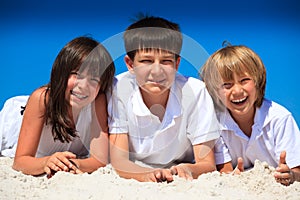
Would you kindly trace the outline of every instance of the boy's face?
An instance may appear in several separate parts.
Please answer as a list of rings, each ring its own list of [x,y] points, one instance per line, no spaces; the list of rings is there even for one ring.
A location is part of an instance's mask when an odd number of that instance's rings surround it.
[[[254,81],[252,77],[246,73],[239,75],[235,73],[234,72],[233,79],[234,80],[223,80],[223,83],[219,91],[219,93],[221,100],[225,106],[229,109],[233,118],[248,117],[253,117],[253,115],[255,111],[255,102],[257,98],[257,93]]]
[[[125,61],[129,70],[136,75],[136,79],[138,84],[140,88],[149,93],[153,95],[159,95],[169,90],[174,80],[178,67],[180,60],[180,58],[175,59],[175,55],[171,53],[166,51],[153,50],[151,51],[137,51],[133,61],[129,57],[125,57]]]

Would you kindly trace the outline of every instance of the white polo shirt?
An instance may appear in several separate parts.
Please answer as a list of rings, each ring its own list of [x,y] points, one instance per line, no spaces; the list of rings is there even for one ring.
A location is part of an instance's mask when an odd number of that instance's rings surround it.
[[[214,110],[213,104],[210,96],[207,91],[203,82],[195,78],[187,77],[177,74],[174,82],[171,88],[169,97],[164,117],[162,121],[156,116],[151,113],[144,103],[138,86],[136,82],[135,75],[126,72],[117,76],[115,82],[112,96],[108,101],[109,124],[110,134],[128,133],[129,137],[129,143],[130,159],[133,161],[140,161],[154,167],[168,167],[181,162],[194,162],[194,158],[192,146],[198,144],[219,138],[219,125]]]
[[[286,158],[287,165],[291,168],[300,166],[300,134],[299,129],[293,117],[289,111],[280,105],[274,102],[265,99],[261,107],[256,109],[254,124],[252,127],[252,133],[250,138],[245,135],[234,121],[228,112],[219,113],[218,115],[221,125],[223,125],[221,136],[229,150],[232,160],[233,166],[236,166],[238,157],[243,157],[245,169],[253,166],[255,160],[265,161],[270,165],[274,167],[278,166],[280,154],[284,149],[287,153]]]

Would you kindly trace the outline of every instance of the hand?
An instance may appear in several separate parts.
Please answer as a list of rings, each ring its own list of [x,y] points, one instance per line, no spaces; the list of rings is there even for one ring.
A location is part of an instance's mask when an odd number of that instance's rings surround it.
[[[70,164],[73,164],[73,166],[74,167],[70,168],[69,172],[75,174],[83,174],[83,172],[79,169],[78,164],[76,164],[74,160],[70,159],[68,160],[72,163]]]
[[[280,155],[279,163],[277,169],[276,167],[276,171],[274,175],[275,179],[277,182],[282,184],[286,186],[290,185],[291,184],[295,181],[294,174],[294,172],[290,169],[286,163],[286,152],[284,151],[282,151]]]
[[[168,169],[155,169],[155,170],[151,172],[146,174],[144,181],[149,182],[149,181],[152,182],[162,182],[167,181],[168,183],[173,181],[173,176],[170,170]]]
[[[244,171],[244,167],[243,160],[240,156],[237,161],[237,165],[235,169],[233,170],[232,174],[234,175],[238,174],[236,175],[240,175],[242,171],[243,173]]]
[[[178,164],[180,165],[172,166],[170,169],[173,175],[178,175],[178,176],[183,178],[187,180],[193,180],[192,172],[190,170],[188,166],[187,168],[187,166],[183,164]]]
[[[76,158],[76,155],[70,152],[56,152],[48,158],[44,167],[44,170],[47,175],[48,178],[52,177],[57,171],[63,171],[68,172],[72,170],[76,173],[77,170],[79,170],[75,165],[70,162],[70,159],[72,159]]]

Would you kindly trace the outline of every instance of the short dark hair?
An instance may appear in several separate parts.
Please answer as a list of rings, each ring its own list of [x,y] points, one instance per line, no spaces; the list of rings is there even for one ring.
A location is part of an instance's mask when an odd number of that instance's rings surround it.
[[[158,17],[150,17],[146,17],[130,25],[126,30],[124,34],[124,39],[126,52],[129,57],[133,60],[135,55],[137,51],[141,50],[158,49],[165,50],[175,54],[179,57],[182,46],[182,34],[179,25],[165,19]]]

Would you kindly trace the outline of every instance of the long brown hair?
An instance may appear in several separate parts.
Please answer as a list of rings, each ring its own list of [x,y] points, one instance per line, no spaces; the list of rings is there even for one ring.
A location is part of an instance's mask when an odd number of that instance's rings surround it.
[[[88,68],[88,72],[100,77],[100,89],[98,95],[101,93],[106,93],[111,87],[115,71],[115,67],[112,59],[106,48],[90,37],[78,37],[66,44],[57,56],[54,62],[51,73],[50,82],[48,83],[45,95],[45,104],[46,108],[45,117],[46,124],[52,125],[52,133],[55,140],[59,140],[62,142],[70,142],[72,138],[77,136],[75,125],[72,119],[69,115],[69,111],[70,105],[68,100],[66,100],[65,94],[70,74],[74,71],[82,71]]]

